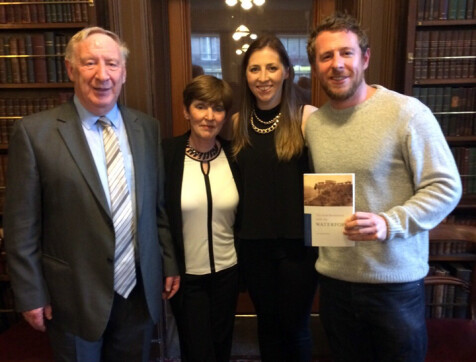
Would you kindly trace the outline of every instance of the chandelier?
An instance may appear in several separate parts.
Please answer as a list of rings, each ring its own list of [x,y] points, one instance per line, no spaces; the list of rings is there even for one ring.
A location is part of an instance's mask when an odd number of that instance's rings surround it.
[[[262,6],[265,2],[265,0],[239,0],[240,4],[241,2],[241,6],[244,10],[248,10],[252,8],[253,4],[257,6]],[[236,5],[238,2],[238,0],[225,0],[225,3],[229,6],[231,7]]]
[[[240,55],[244,53],[248,49],[249,45],[250,44],[246,43],[247,38],[254,40],[258,37],[257,36],[256,34],[250,32],[249,28],[244,25],[239,25],[236,29],[232,36],[233,39],[237,42],[241,40],[243,44],[240,49],[236,49],[236,54]]]

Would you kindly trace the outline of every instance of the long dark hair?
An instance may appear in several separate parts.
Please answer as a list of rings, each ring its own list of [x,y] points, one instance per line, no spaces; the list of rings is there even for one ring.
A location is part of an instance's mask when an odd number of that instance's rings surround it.
[[[301,114],[297,100],[293,83],[294,75],[294,68],[282,43],[277,37],[271,34],[267,34],[259,37],[252,43],[246,52],[242,61],[241,72],[241,104],[238,119],[234,124],[233,147],[233,154],[236,156],[242,148],[250,145],[250,141],[248,131],[248,124],[252,111],[256,104],[256,99],[249,87],[247,81],[247,70],[250,57],[256,51],[268,47],[276,52],[279,56],[281,62],[289,74],[288,78],[284,80],[282,92],[281,104],[280,108],[281,116],[279,124],[275,132],[275,145],[278,159],[286,161],[301,153],[304,145],[304,142],[301,130]]]

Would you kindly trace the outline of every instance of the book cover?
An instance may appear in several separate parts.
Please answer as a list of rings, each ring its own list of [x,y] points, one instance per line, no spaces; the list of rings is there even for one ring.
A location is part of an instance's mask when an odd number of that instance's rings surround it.
[[[328,246],[343,247],[354,246],[356,243],[350,240],[343,234],[345,220],[353,214],[355,209],[354,192],[355,174],[351,173],[341,174],[314,173],[310,174],[304,174],[303,178],[304,186],[304,212],[305,244],[309,246]]]

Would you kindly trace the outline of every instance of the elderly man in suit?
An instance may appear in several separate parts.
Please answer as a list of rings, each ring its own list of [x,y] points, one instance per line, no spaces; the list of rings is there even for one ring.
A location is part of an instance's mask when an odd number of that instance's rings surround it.
[[[163,165],[159,123],[145,114],[116,104],[126,77],[126,61],[128,50],[116,34],[98,27],[82,29],[69,42],[66,52],[66,65],[75,93],[73,100],[54,109],[29,116],[17,122],[10,141],[4,226],[8,260],[17,308],[33,328],[48,332],[56,361],[147,361],[154,323],[160,316],[160,297],[169,298],[175,294],[180,282],[163,203]]]

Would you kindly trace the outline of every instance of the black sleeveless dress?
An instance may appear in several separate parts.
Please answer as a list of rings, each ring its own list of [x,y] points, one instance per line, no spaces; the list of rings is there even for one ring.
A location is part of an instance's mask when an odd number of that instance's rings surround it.
[[[251,144],[240,151],[237,158],[243,184],[242,213],[243,217],[238,235],[242,239],[303,239],[303,173],[309,172],[308,152],[305,148],[301,154],[288,161],[279,161],[275,150],[274,131],[266,134],[259,134],[250,127],[249,132]],[[280,105],[270,110],[262,110],[256,109],[257,116],[264,121],[271,121],[279,112]],[[260,128],[270,127],[254,120],[255,125]]]

